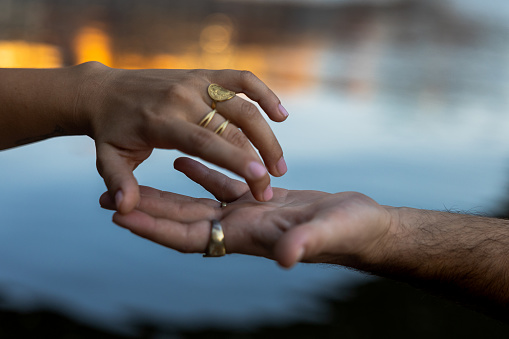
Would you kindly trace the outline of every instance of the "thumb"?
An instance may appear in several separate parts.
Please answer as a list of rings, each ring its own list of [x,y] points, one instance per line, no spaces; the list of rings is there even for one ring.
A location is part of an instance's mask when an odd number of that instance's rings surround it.
[[[280,239],[276,242],[274,250],[275,259],[282,267],[289,268],[301,261],[304,260],[308,262],[315,262],[322,259],[324,247],[326,248],[331,236],[329,232],[323,232],[323,228],[318,221],[312,221],[293,228],[283,234]]]
[[[283,234],[279,240],[275,244],[274,252],[275,260],[283,267],[290,268],[303,259],[306,254],[306,244],[310,235],[309,225],[301,225],[291,229]]]
[[[139,202],[140,198],[139,186],[132,172],[136,166],[131,159],[120,154],[114,146],[107,144],[97,145],[97,168],[99,173],[103,178],[108,189],[110,196],[115,201],[116,210],[122,214],[125,214],[133,210]]]

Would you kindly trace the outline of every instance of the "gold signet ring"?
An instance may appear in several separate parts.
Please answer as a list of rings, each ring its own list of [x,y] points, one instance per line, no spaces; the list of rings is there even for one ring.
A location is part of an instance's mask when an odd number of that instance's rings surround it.
[[[199,123],[198,125],[202,127],[206,128],[214,116],[217,112],[217,111],[218,110],[214,109],[206,115]]]
[[[211,99],[215,102],[220,102],[229,100],[235,97],[236,93],[232,91],[226,89],[216,84],[210,84],[208,87],[208,93]]]
[[[226,253],[224,242],[224,235],[222,227],[218,220],[212,220],[211,224],[211,230],[210,237],[206,252],[203,256],[206,257],[220,257],[225,255]]]

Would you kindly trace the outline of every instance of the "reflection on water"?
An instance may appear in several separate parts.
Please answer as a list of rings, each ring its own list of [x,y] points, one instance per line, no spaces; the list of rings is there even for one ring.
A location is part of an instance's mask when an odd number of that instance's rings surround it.
[[[250,69],[276,90],[291,115],[286,123],[272,125],[285,150],[290,173],[274,180],[275,184],[293,189],[319,189],[333,192],[347,190],[362,191],[384,204],[429,208],[477,209],[489,213],[505,194],[503,186],[507,179],[509,85],[509,30],[498,8],[508,8],[502,1],[483,2],[495,15],[485,8],[481,17],[469,10],[470,2],[424,0],[380,1],[279,1],[120,1],[0,0],[0,67],[57,67],[95,59],[116,68],[225,68]],[[148,243],[110,225],[110,213],[99,209],[96,201],[104,187],[94,168],[94,147],[87,138],[61,138],[0,153],[0,176],[9,179],[0,182],[2,214],[0,233],[0,283],[3,308],[23,311],[44,307],[56,310],[82,322],[126,333],[138,322],[166,328],[222,327],[248,329],[270,323],[277,328],[298,321],[321,322],[332,315],[323,299],[345,297],[345,287],[365,277],[350,271],[305,265],[287,273],[267,260],[235,256],[207,262],[199,256],[185,256]],[[186,194],[206,196],[204,191],[170,170],[175,152],[157,151],[135,174],[141,183]]]
[[[5,0],[0,3],[3,13],[1,39],[5,41],[20,40],[35,48],[41,43],[54,48],[46,52],[30,53],[16,44],[6,44],[1,50],[16,56],[15,60],[1,58],[0,67],[14,67],[54,66],[55,54],[64,66],[91,60],[97,60],[113,67],[132,68],[230,68],[251,70],[270,83],[307,87],[317,81],[327,82],[327,86],[346,85],[349,91],[363,93],[383,85],[400,83],[394,79],[378,84],[380,72],[387,72],[392,76],[406,76],[415,74],[426,79],[407,79],[410,84],[428,87],[433,92],[447,93],[448,79],[456,79],[457,73],[449,74],[451,64],[456,65],[457,58],[442,57],[449,52],[458,53],[464,48],[475,49],[485,47],[486,25],[465,16],[460,16],[450,3],[442,1],[392,1],[369,5],[362,2],[336,1],[327,6],[295,5],[288,3],[217,1],[152,1],[144,5],[134,1],[115,2],[55,1],[32,1],[18,2]],[[404,66],[401,62],[409,62],[416,68],[396,72],[391,68]],[[331,55],[334,59],[324,63],[323,56]],[[495,43],[489,48],[499,48]],[[417,61],[407,56],[417,56]],[[386,61],[396,65],[385,65]]]
[[[446,1],[382,1],[369,4],[363,2],[331,1],[326,5],[280,3],[227,1],[153,1],[143,4],[132,0],[120,2],[108,1],[29,1],[19,2],[2,0],[1,5],[0,67],[52,67],[96,60],[113,67],[126,68],[230,68],[251,70],[281,92],[313,88],[318,84],[364,96],[372,96],[389,88],[415,94],[431,99],[459,91],[465,86],[470,90],[482,90],[486,81],[507,84],[508,68],[501,69],[497,58],[506,58],[505,31],[497,31],[497,25],[475,20],[475,15],[460,15],[453,3]]]

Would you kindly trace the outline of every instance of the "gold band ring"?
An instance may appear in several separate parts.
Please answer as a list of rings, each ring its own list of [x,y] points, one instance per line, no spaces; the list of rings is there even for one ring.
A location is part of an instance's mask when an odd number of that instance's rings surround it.
[[[207,127],[210,122],[214,116],[217,112],[217,111],[218,110],[214,109],[206,115],[199,123],[198,125],[201,127]]]
[[[229,123],[229,120],[225,120],[222,124],[218,126],[214,132],[214,133],[219,135],[220,136],[221,136]]]
[[[218,220],[211,220],[211,230],[209,242],[206,251],[206,253],[202,256],[207,257],[220,257],[225,255],[226,251],[224,243],[224,235],[222,227]]]
[[[219,85],[215,84],[210,84],[208,87],[208,94],[209,96],[212,100],[212,109],[216,109],[216,103],[229,100],[235,97],[236,93],[233,91],[228,90]]]

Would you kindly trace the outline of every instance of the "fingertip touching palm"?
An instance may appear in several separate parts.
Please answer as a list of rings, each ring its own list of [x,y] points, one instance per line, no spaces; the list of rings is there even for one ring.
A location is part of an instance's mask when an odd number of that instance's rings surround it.
[[[113,218],[114,222],[138,235],[182,252],[204,252],[210,237],[210,220],[215,219],[220,220],[224,230],[226,252],[261,256],[276,260],[281,266],[290,267],[299,261],[336,263],[338,257],[368,255],[370,250],[388,231],[391,219],[390,214],[381,206],[368,197],[356,192],[348,192],[333,194],[316,191],[297,191],[275,188],[273,198],[268,202],[260,202],[255,199],[246,184],[229,178],[224,175],[188,158],[180,158],[175,161],[175,168],[180,171],[212,193],[218,200],[188,197],[147,187],[141,187],[141,201],[133,212],[126,214],[115,213]],[[115,209],[113,202],[106,193],[101,198],[101,205],[106,208]],[[223,209],[218,201],[228,202]]]
[[[199,126],[200,122],[209,113],[214,102],[207,93],[207,87],[214,82],[237,93],[243,93],[258,103],[272,121],[286,120],[287,114],[276,95],[261,81],[250,72],[230,70],[213,71],[203,70],[125,70],[108,68],[100,64],[83,65],[89,74],[76,102],[76,117],[89,121],[87,133],[96,141],[98,171],[105,180],[110,194],[116,202],[117,210],[122,213],[130,212],[139,202],[139,188],[132,172],[141,163],[149,157],[154,148],[177,149],[192,156],[196,156],[227,169],[245,178],[255,198],[260,201],[269,201],[272,197],[269,174],[280,177],[287,171],[281,147],[269,126],[254,104],[238,96],[226,101],[214,103],[217,112],[206,126]],[[223,126],[223,130],[218,134],[218,126]]]

